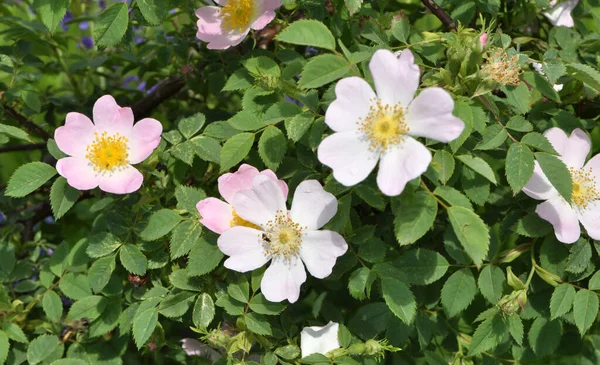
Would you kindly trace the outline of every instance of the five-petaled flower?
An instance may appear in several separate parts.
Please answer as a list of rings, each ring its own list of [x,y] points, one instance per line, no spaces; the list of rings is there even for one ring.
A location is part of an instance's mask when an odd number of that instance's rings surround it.
[[[132,109],[120,107],[112,96],[106,95],[97,100],[93,108],[93,122],[85,115],[73,112],[67,114],[65,125],[55,129],[55,140],[60,150],[70,156],[58,160],[56,167],[59,174],[67,179],[69,185],[80,190],[89,190],[99,186],[102,191],[118,194],[124,194],[134,192],[140,188],[144,177],[133,165],[141,162],[150,156],[161,140],[162,126],[160,122],[151,118],[146,118],[134,124],[134,117]]]
[[[410,50],[404,50],[398,57],[388,50],[378,50],[374,55],[369,65],[377,93],[375,93],[366,81],[358,77],[344,78],[338,82],[335,89],[337,98],[326,111],[325,122],[335,133],[323,140],[318,149],[318,158],[324,164],[332,168],[334,178],[343,185],[351,186],[365,180],[380,160],[377,182],[380,189],[384,194],[391,196],[399,195],[403,190],[407,182],[418,177],[425,172],[432,159],[431,152],[413,137],[424,137],[447,143],[457,138],[464,128],[464,122],[453,115],[454,101],[448,92],[438,87],[426,88],[414,99],[419,83],[420,71]]]
[[[260,30],[269,24],[275,17],[275,10],[281,6],[281,0],[214,0],[214,2],[221,6],[205,6],[196,10],[195,14],[199,18],[197,22],[198,30],[196,36],[199,39],[208,43],[207,49],[225,49],[237,45],[242,42],[251,29]]]
[[[261,290],[267,300],[277,303],[286,299],[292,303],[298,300],[301,286],[306,280],[305,266],[312,276],[322,279],[330,275],[337,259],[345,253],[348,246],[343,237],[334,231],[320,230],[337,212],[337,199],[325,190],[316,180],[306,180],[299,184],[294,194],[291,211],[287,210],[285,197],[280,186],[272,178],[259,174],[253,179],[252,189],[237,192],[233,199],[233,207],[239,216],[257,227],[237,226],[225,230],[218,240],[219,249],[229,257],[224,263],[225,267],[240,272],[247,272],[261,267],[271,260],[261,282]]]
[[[542,14],[546,16],[552,25],[557,26],[574,27],[574,20],[571,13],[578,4],[580,0],[569,0],[561,2],[557,4],[557,0],[553,0],[548,4],[552,8]]]
[[[221,234],[227,229],[234,226],[243,226],[256,228],[255,225],[241,218],[235,211],[232,206],[234,195],[238,192],[244,190],[248,190],[252,188],[252,182],[255,176],[260,175],[266,176],[272,179],[278,183],[284,195],[284,199],[287,199],[288,192],[288,188],[285,182],[277,179],[277,176],[270,170],[264,170],[260,172],[254,167],[243,163],[239,168],[237,172],[224,174],[218,178],[218,189],[225,202],[216,198],[207,198],[202,200],[197,203],[196,207],[202,218],[200,222],[206,227],[217,234]]]
[[[578,240],[580,236],[580,221],[590,237],[596,240],[600,240],[600,153],[585,163],[586,159],[591,147],[591,142],[587,134],[580,129],[575,129],[569,137],[562,129],[552,128],[543,133],[558,153],[560,158],[570,170],[573,187],[570,205],[552,185],[541,169],[537,161],[535,163],[534,174],[523,190],[528,195],[532,198],[545,201],[537,206],[536,212],[539,216],[553,225],[557,239],[564,243],[572,243]]]
[[[338,338],[339,324],[331,321],[325,326],[319,327],[320,326],[305,327],[301,332],[301,356],[305,357],[315,353],[323,354],[324,355],[330,351],[341,347]]]

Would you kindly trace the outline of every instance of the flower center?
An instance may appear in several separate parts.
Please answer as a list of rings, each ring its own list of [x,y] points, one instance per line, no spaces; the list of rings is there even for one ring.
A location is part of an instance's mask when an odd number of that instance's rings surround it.
[[[297,256],[302,242],[303,231],[305,228],[294,222],[289,218],[286,212],[282,211],[278,211],[275,218],[266,224],[266,228],[260,237],[263,242],[263,245],[265,249],[265,255],[279,256],[288,259],[292,257]]]
[[[255,4],[254,0],[229,0],[225,6],[221,10],[221,16],[223,20],[222,27],[228,30],[242,32],[250,26]]]
[[[404,108],[399,104],[392,106],[387,104],[383,104],[378,100],[372,101],[369,113],[366,117],[359,120],[359,129],[369,141],[370,145],[370,150],[377,150],[383,152],[390,146],[402,142],[404,135],[408,134],[409,129],[405,122]]]
[[[600,191],[597,186],[591,168],[585,169],[586,168],[576,169],[570,168],[571,175],[573,183],[572,195],[571,197],[573,204],[583,209],[587,208],[588,204],[600,199]]]
[[[89,160],[96,172],[103,173],[110,172],[128,165],[128,139],[118,133],[109,136],[105,131],[101,135],[95,132],[95,139],[86,149],[87,153],[85,157]]]
[[[518,64],[519,56],[515,55],[509,58],[505,51],[499,48],[494,48],[486,58],[486,62],[481,70],[485,78],[496,82],[502,85],[510,85],[517,86],[520,82],[520,75],[522,71]]]
[[[230,222],[230,227],[239,226],[241,226],[260,230],[260,227],[257,226],[252,223],[245,220],[239,216],[235,210],[233,210],[232,213],[233,217],[231,221]]]

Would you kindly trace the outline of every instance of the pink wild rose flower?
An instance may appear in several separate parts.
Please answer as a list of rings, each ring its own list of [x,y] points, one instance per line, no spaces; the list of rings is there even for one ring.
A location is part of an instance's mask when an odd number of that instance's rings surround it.
[[[161,139],[162,127],[160,122],[151,118],[146,118],[134,124],[134,117],[132,109],[120,107],[112,96],[106,95],[97,100],[93,108],[93,122],[85,115],[73,112],[67,114],[65,125],[55,129],[55,140],[60,150],[71,157],[59,159],[56,168],[59,174],[67,179],[69,185],[79,190],[90,190],[99,186],[101,190],[111,193],[122,194],[134,192],[142,186],[143,175],[131,165],[140,163],[150,156],[159,144]]]
[[[277,182],[287,200],[288,188],[285,182],[277,179],[277,176],[270,170],[264,170],[260,172],[254,167],[247,164],[243,164],[239,168],[237,172],[224,174],[218,178],[218,189],[225,202],[212,197],[204,199],[197,203],[197,209],[202,217],[200,221],[205,227],[218,234],[222,234],[225,230],[237,225],[254,226],[239,217],[232,207],[234,196],[239,191],[251,189],[253,178],[258,175],[266,176]]]
[[[198,28],[196,36],[199,39],[208,43],[207,49],[226,49],[232,46],[235,46],[242,42],[251,29],[256,30],[260,30],[270,23],[275,17],[275,10],[281,6],[281,0],[214,0],[214,2],[221,6],[205,6],[197,9],[195,13],[198,18],[197,24]]]

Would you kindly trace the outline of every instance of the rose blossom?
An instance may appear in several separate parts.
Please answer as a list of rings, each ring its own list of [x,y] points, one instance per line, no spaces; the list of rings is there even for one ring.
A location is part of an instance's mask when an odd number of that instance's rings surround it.
[[[325,355],[330,351],[341,347],[338,338],[339,324],[331,321],[325,326],[319,327],[320,326],[305,327],[301,332],[301,356],[304,357],[317,353]]]

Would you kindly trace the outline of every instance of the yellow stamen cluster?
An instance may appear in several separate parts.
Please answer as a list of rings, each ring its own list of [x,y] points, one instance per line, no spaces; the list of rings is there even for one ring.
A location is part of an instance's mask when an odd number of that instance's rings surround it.
[[[245,220],[239,216],[235,210],[233,210],[232,214],[233,218],[230,222],[230,227],[239,226],[241,226],[260,230],[260,227],[257,226],[252,223]]]
[[[573,183],[573,188],[571,197],[573,204],[580,208],[585,209],[587,208],[588,204],[600,199],[600,191],[598,188],[591,168],[585,169],[586,168],[576,169],[570,168],[570,171]]]
[[[499,48],[491,49],[489,54],[486,58],[486,62],[483,66],[481,70],[485,78],[492,80],[502,85],[508,85],[517,86],[520,82],[520,77],[519,77],[523,70],[518,65],[518,55],[508,56],[505,51]]]
[[[225,6],[221,10],[221,17],[223,20],[222,27],[230,31],[242,32],[251,25],[255,4],[255,0],[229,0]]]
[[[285,211],[277,211],[275,218],[266,224],[266,228],[260,237],[263,243],[265,250],[265,255],[278,256],[288,260],[298,255],[302,240],[303,232],[305,228],[291,220]]]
[[[400,143],[409,130],[408,126],[405,122],[405,109],[399,104],[392,106],[383,103],[379,100],[372,100],[369,113],[366,117],[359,120],[359,131],[363,133],[369,141],[370,145],[369,149],[373,151],[378,151],[383,152],[390,146]]]
[[[86,157],[93,167],[94,171],[101,173],[109,173],[128,165],[128,159],[129,155],[128,150],[128,139],[118,133],[109,136],[107,132],[100,134],[95,131],[95,139],[86,149],[87,152]]]

